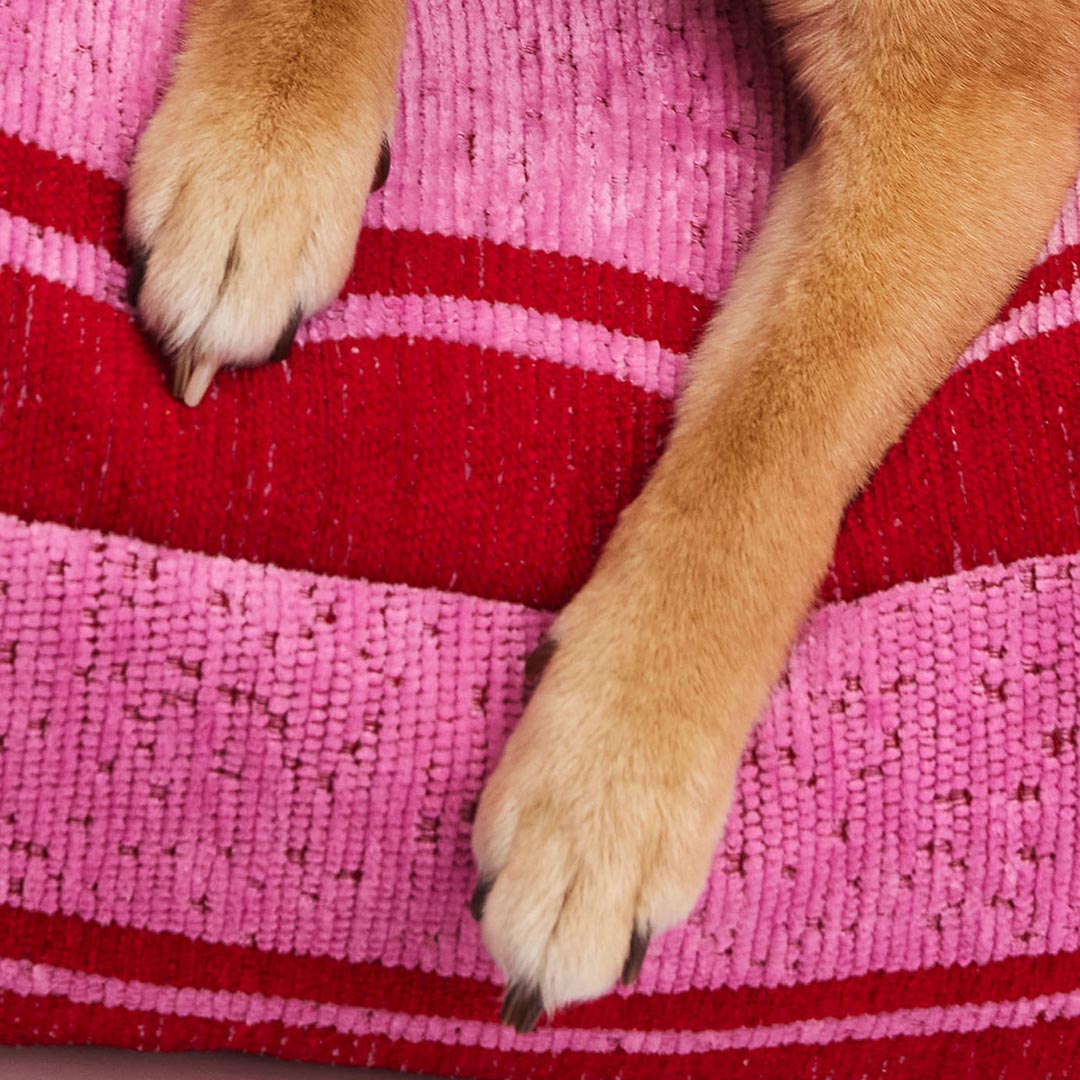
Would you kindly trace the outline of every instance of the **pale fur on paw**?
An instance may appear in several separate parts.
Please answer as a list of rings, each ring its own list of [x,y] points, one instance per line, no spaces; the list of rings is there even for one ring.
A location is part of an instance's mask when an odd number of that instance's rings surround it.
[[[649,601],[595,578],[557,620],[550,643],[533,656],[533,665],[547,664],[542,679],[481,798],[472,837],[480,876],[471,911],[482,923],[483,941],[508,980],[501,1018],[521,1032],[531,1030],[543,1011],[606,993],[618,979],[628,984],[637,978],[650,937],[687,917],[704,883],[732,789],[742,743],[719,741],[697,714],[707,708],[690,659],[681,665],[677,641],[666,640]]]
[[[129,297],[144,327],[158,341],[173,370],[172,393],[191,406],[200,402],[218,368],[280,359],[288,352],[299,320],[331,302],[342,287],[352,263],[367,193],[385,179],[390,159],[385,136],[393,111],[393,81],[384,77],[382,92],[330,94],[304,83],[302,74],[285,90],[250,65],[233,79],[205,44],[182,55],[173,84],[141,139],[131,173],[125,233],[133,258]]]

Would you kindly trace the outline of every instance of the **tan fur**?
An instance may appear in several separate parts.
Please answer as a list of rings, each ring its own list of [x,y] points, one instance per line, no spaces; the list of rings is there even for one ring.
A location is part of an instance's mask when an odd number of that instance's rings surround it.
[[[483,904],[483,938],[512,984],[506,1018],[527,1028],[536,1009],[601,994],[619,977],[634,929],[657,933],[685,916],[702,886],[729,801],[740,751],[827,566],[844,506],[942,379],[965,344],[993,315],[1036,255],[1078,166],[1080,0],[773,0],[800,84],[815,111],[817,132],[805,157],[785,176],[757,242],[697,353],[669,448],[640,498],[624,513],[592,579],[557,620],[555,654],[481,801],[473,839],[481,877],[492,884]],[[249,272],[242,289],[210,304],[215,276],[193,256],[212,247],[218,271],[227,258],[222,204],[257,251],[279,243],[259,230],[276,215],[295,213],[281,195],[299,196],[282,171],[261,185],[254,213],[250,178],[285,156],[300,155],[317,190],[333,269],[305,292],[305,310],[329,295],[343,274],[354,233],[342,226],[363,193],[338,191],[341,163],[354,152],[369,163],[390,108],[369,71],[338,95],[298,74],[282,79],[280,54],[235,106],[202,112],[191,122],[179,105],[146,138],[137,169],[132,235],[153,238],[148,319],[170,342],[231,343],[213,359],[245,359],[233,341],[266,345],[255,328],[270,299],[279,320],[305,274],[318,279],[319,269],[286,252],[291,276]],[[187,60],[163,112],[235,77],[236,58],[225,66]],[[231,148],[224,170],[228,199],[200,186],[209,146]],[[202,0],[208,26],[188,47],[205,56],[232,6]],[[368,134],[362,148],[347,150],[334,118],[349,108]],[[163,158],[181,149],[189,185],[162,180]],[[263,0],[262,9],[294,13],[300,0]],[[345,4],[324,6],[344,23]],[[367,27],[361,37],[397,42]],[[272,136],[253,118],[270,115]],[[356,3],[373,20],[376,2]]]
[[[149,256],[139,302],[140,317],[180,368],[179,395],[195,403],[220,365],[263,362],[295,316],[317,312],[339,292],[351,266],[365,200],[394,110],[394,85],[404,26],[404,0],[197,0],[186,25],[186,40],[170,89],[141,141],[131,176],[127,230],[129,245]]]
[[[481,873],[495,881],[485,903],[484,940],[511,982],[538,988],[546,1008],[604,992],[620,974],[633,930],[657,932],[686,916],[701,889],[729,801],[740,752],[830,559],[843,508],[973,336],[994,314],[1036,254],[1077,171],[1080,3],[1006,5],[970,0],[790,0],[776,7],[788,27],[792,59],[817,115],[817,134],[805,157],[783,180],[758,241],[699,350],[669,448],[642,495],[625,513],[592,579],[555,623],[558,648],[481,801],[473,841]],[[531,1020],[519,1004],[507,1018]]]

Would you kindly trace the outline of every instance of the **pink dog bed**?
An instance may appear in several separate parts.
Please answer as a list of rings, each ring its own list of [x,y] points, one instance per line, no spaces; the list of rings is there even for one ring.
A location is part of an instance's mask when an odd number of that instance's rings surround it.
[[[744,250],[796,135],[772,39],[752,0],[717,6],[672,0],[419,0],[412,13],[390,183],[370,204],[355,271],[339,302],[305,326],[285,366],[222,377],[198,411],[175,406],[123,300],[122,187],[135,138],[151,111],[178,40],[176,0],[9,0],[0,10],[0,305],[0,985],[0,1042],[94,1043],[154,1050],[219,1049],[473,1077],[1022,1077],[1070,1075],[1080,1037],[1080,896],[1077,627],[1080,623],[1080,344],[1077,199],[1072,197],[1037,266],[995,325],[980,336],[849,513],[828,583],[743,762],[737,803],[706,892],[688,924],[654,943],[637,989],[568,1010],[525,1037],[497,1024],[500,987],[465,906],[473,884],[468,826],[478,792],[521,708],[523,658],[587,573],[615,519],[656,457],[690,345]]]

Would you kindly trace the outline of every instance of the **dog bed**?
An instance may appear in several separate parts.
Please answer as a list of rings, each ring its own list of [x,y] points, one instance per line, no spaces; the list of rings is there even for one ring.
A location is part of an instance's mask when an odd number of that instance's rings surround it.
[[[690,347],[749,244],[774,182],[800,142],[775,43],[755,0],[467,0],[413,4],[389,183],[369,204],[354,271],[337,303],[303,326],[290,359],[273,369],[222,375],[197,411],[176,405],[123,297],[127,256],[120,238],[125,172],[178,45],[178,0],[4,0],[0,8],[0,1043],[91,1043],[153,1050],[218,1049],[466,1077],[1018,1077],[1071,1075],[1080,1038],[1080,518],[1079,201],[1071,195],[1036,267],[849,509],[828,581],[741,764],[738,797],[706,891],[688,923],[653,943],[638,988],[569,1009],[524,1037],[498,1025],[500,985],[465,906],[475,877],[467,838],[477,795],[522,707],[524,658],[577,587],[660,450]]]

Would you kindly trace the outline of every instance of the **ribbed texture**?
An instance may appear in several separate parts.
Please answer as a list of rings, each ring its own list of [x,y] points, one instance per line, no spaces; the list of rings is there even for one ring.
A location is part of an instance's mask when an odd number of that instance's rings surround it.
[[[441,1070],[454,1071],[454,1046],[519,1048],[526,1076],[542,1054],[635,1051],[676,1075],[701,1053],[1024,1026],[1080,1015],[1080,881],[1076,881],[1078,773],[1076,620],[1080,618],[1080,558],[1037,559],[899,587],[813,616],[744,761],[736,807],[707,890],[690,924],[655,943],[636,994],[568,1010],[555,1025],[517,1042],[493,1020],[497,989],[465,906],[473,874],[467,830],[480,785],[520,709],[522,663],[549,619],[508,603],[299,573],[164,549],[131,540],[0,518],[0,695],[7,703],[0,741],[0,991],[233,1023],[323,1027],[374,1041],[382,1061],[415,1063],[410,1045],[447,1047]]]
[[[1080,1034],[1078,635],[1080,620],[1080,293],[1075,192],[1033,272],[851,507],[822,596],[743,762],[736,804],[704,897],[688,924],[653,944],[638,990],[574,1008],[526,1038],[496,1024],[499,987],[464,906],[474,880],[467,833],[476,796],[521,708],[523,658],[576,587],[659,453],[688,353],[752,234],[777,174],[799,140],[760,5],[579,0],[424,2],[412,10],[390,184],[371,201],[355,268],[339,301],[303,327],[292,359],[272,370],[223,376],[198,411],[177,408],[123,301],[122,177],[178,42],[175,0],[10,0],[0,17],[0,516],[0,1039],[12,1042],[98,1042],[155,1049],[216,1047],[470,1077],[1025,1077],[1070,1075]]]

